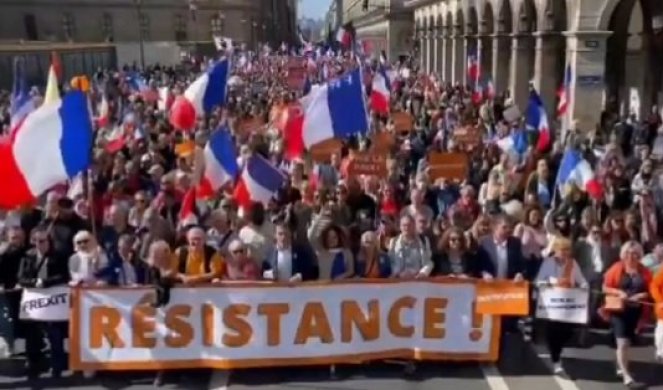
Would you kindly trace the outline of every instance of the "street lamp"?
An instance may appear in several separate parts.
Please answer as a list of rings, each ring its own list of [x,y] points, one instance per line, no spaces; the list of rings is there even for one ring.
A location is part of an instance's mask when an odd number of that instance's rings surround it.
[[[142,10],[141,8],[142,4],[142,0],[134,0],[137,16],[138,21],[139,41],[139,56],[141,67],[141,69],[145,70],[145,63],[144,42],[144,34],[143,27]]]

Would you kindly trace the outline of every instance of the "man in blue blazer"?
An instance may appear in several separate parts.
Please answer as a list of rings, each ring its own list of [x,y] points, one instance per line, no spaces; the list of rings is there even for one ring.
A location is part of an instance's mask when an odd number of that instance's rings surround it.
[[[293,282],[317,280],[317,267],[313,253],[302,246],[292,244],[292,233],[284,223],[277,223],[275,227],[276,244],[274,249],[269,253],[263,264],[263,275],[264,279],[284,282]]]

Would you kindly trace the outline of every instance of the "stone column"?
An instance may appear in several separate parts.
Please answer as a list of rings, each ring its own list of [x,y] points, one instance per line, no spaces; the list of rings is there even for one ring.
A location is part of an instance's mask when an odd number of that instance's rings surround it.
[[[453,69],[452,74],[451,80],[453,84],[459,83],[464,84],[465,82],[464,54],[464,37],[461,33],[461,26],[455,26],[454,34],[452,37],[452,58],[451,65]]]
[[[438,32],[437,36],[438,46],[438,65],[436,71],[439,75],[440,79],[443,80],[446,67],[446,30],[444,26],[440,26]]]
[[[484,83],[487,78],[493,79],[493,46],[492,35],[482,34],[478,38],[478,48],[480,65],[482,76]]]
[[[425,31],[426,37],[426,64],[424,70],[425,68],[426,73],[430,73],[431,69],[431,65],[433,60],[432,45],[432,31],[430,30]]]
[[[613,33],[609,31],[571,31],[563,34],[567,37],[567,58],[573,70],[570,89],[571,100],[570,105],[571,118],[578,122],[577,129],[587,133],[593,132],[596,126],[600,121],[603,99],[603,91],[605,75],[606,45],[607,38]]]
[[[565,58],[559,59],[560,53],[561,36],[556,32],[541,31],[534,34],[536,41],[535,45],[536,49],[535,57],[534,80],[534,85],[541,97],[550,121],[555,118],[556,108],[558,101],[556,93],[564,79],[563,68],[560,75],[560,61],[565,64]]]
[[[527,33],[512,34],[512,46],[510,74],[510,90],[515,103],[523,113],[526,109],[529,95],[529,87],[534,71],[534,39],[531,34]]]
[[[453,51],[454,47],[453,40],[453,29],[450,25],[445,29],[444,44],[444,67],[443,80],[450,83],[453,78],[453,71],[454,67],[453,58]]]
[[[421,28],[417,33],[417,37],[419,44],[419,65],[421,69],[423,69],[425,65],[426,54],[425,51],[425,45],[424,32]]]
[[[431,73],[439,73],[439,63],[440,59],[439,52],[439,26],[436,26],[431,33],[431,39],[432,45],[431,43],[432,55],[432,62]]]
[[[492,36],[492,42],[493,46],[492,53],[492,75],[496,93],[501,93],[510,88],[509,77],[510,79],[511,43],[511,39],[510,35],[502,33],[497,33]]]

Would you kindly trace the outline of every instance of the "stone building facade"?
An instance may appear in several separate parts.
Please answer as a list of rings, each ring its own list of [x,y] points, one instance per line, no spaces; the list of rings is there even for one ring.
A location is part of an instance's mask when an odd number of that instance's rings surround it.
[[[531,81],[541,94],[551,118],[554,118],[557,90],[563,83],[566,68],[570,69],[570,119],[577,120],[579,129],[590,130],[599,122],[602,108],[606,107],[626,113],[630,112],[643,117],[657,104],[663,105],[663,1],[657,0],[408,0],[405,5],[414,11],[414,33],[419,61],[426,70],[438,73],[445,80],[465,83],[468,56],[473,54],[478,57],[484,77],[491,78],[498,92],[508,89],[520,107],[525,108]]]
[[[283,41],[295,41],[297,0],[83,0],[3,0],[0,15],[0,40],[59,41],[88,42],[136,42],[142,38],[146,41],[210,41],[212,34],[220,34],[244,43],[269,42],[279,44]]]

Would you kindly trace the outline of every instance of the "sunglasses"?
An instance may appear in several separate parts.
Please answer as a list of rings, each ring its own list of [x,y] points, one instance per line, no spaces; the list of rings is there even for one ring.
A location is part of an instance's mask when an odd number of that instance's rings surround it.
[[[83,239],[76,241],[75,244],[78,245],[84,245],[88,243],[89,243],[89,239]]]
[[[146,199],[142,198],[138,198],[134,200],[138,203],[145,203],[146,201]]]
[[[236,249],[231,251],[232,254],[242,254],[244,253],[244,249]]]
[[[49,241],[46,239],[38,239],[34,241],[38,244],[48,243],[47,242]]]

